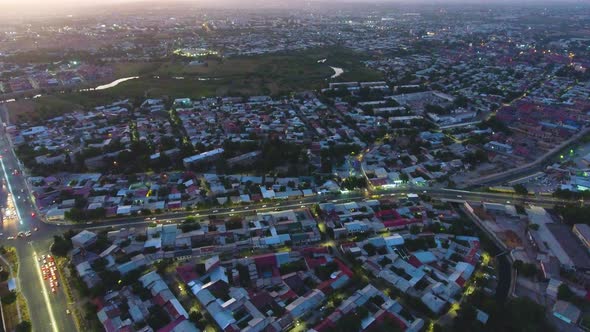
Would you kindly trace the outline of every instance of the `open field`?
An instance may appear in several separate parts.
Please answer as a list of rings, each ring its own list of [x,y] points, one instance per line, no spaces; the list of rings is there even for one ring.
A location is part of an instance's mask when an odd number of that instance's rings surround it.
[[[16,102],[6,104],[8,111],[10,123],[16,123],[24,121],[37,121],[58,116],[65,113],[83,108],[74,101],[66,98],[61,98],[61,96],[48,95],[34,100],[20,100]]]
[[[328,66],[341,67],[345,71],[336,81],[369,81],[382,79],[382,75],[365,67],[361,62],[367,58],[346,48],[332,47],[286,53],[282,53],[208,60],[205,65],[194,66],[181,62],[122,63],[115,65],[116,78],[140,75],[140,79],[130,80],[110,89],[97,91],[59,93],[30,100],[24,100],[8,105],[11,121],[39,121],[78,109],[107,104],[115,100],[126,98],[141,100],[145,98],[167,96],[171,98],[187,97],[194,98],[213,96],[283,95],[291,92],[317,89],[327,86],[334,71]],[[327,59],[326,63],[317,63],[321,59]]]
[[[20,322],[18,317],[17,306],[17,301],[15,301],[9,304],[2,304],[3,308],[4,318],[6,326],[8,331],[13,331]]]
[[[119,78],[133,76],[140,76],[152,73],[158,69],[162,65],[156,62],[122,62],[114,65],[114,73],[115,77]]]

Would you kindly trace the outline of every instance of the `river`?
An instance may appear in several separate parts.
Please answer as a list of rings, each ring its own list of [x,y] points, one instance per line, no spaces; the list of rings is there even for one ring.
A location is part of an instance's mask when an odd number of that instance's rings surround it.
[[[334,67],[330,66],[331,69],[334,70],[334,74],[329,78],[333,79],[338,77],[344,73],[344,71],[343,69],[338,67]]]
[[[117,86],[117,85],[126,81],[135,79],[139,78],[139,76],[135,76],[133,77],[129,77],[118,79],[110,83],[103,85],[101,85],[93,89],[87,89],[90,90],[103,90],[111,88]]]

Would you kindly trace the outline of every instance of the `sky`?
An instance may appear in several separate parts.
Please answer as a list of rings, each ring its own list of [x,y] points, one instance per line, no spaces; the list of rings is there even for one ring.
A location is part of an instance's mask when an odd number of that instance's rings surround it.
[[[0,16],[14,16],[25,18],[25,16],[54,13],[65,14],[70,10],[86,7],[101,6],[126,3],[141,2],[150,2],[163,4],[180,1],[178,0],[0,0]],[[228,5],[237,4],[242,8],[248,8],[248,4],[256,2],[258,4],[265,1],[271,4],[287,3],[292,5],[298,2],[303,3],[307,1],[328,2],[393,2],[443,4],[449,2],[454,2],[475,3],[484,4],[492,2],[515,3],[538,3],[543,1],[573,3],[574,2],[582,3],[589,0],[490,0],[384,0],[179,0],[196,4],[201,4],[205,6],[210,5],[217,7],[221,5]]]

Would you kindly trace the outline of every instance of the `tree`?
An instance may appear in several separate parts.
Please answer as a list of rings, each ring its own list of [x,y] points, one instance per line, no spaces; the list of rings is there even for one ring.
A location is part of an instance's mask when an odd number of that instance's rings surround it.
[[[73,247],[71,240],[58,235],[54,235],[54,241],[51,247],[51,251],[53,255],[63,257],[65,257],[67,254]]]
[[[368,243],[363,246],[363,249],[367,252],[368,256],[374,256],[376,254],[377,250],[377,249],[374,244]]]
[[[520,260],[515,260],[513,264],[513,267],[521,274],[525,277],[530,278],[534,277],[537,273],[538,271],[536,265],[531,263],[526,263]]]
[[[410,233],[413,235],[419,234],[421,230],[419,226],[415,225],[412,225],[410,228]]]
[[[522,184],[517,184],[513,186],[513,188],[516,194],[518,194],[524,196],[528,195],[528,189]]]
[[[149,315],[147,321],[150,327],[154,330],[158,330],[163,327],[170,323],[170,318],[168,314],[160,305],[155,305],[149,308]]]
[[[26,321],[23,321],[17,325],[15,331],[18,332],[28,332],[32,330],[32,327],[30,322]]]
[[[568,285],[564,283],[562,283],[558,288],[557,298],[560,300],[569,301],[571,302],[575,295]]]
[[[459,310],[453,322],[453,331],[480,331],[482,328],[482,324],[476,319],[477,315],[477,311],[472,305],[468,304],[463,304]]]

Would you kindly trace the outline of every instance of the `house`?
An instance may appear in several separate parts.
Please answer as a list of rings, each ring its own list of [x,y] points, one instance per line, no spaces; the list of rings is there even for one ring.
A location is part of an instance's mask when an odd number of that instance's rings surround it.
[[[185,158],[183,160],[183,165],[188,168],[188,167],[201,163],[209,162],[214,160],[220,156],[224,153],[224,149],[222,148],[218,148],[213,150],[205,152]]]
[[[567,323],[575,325],[578,321],[581,315],[580,309],[571,303],[566,301],[558,300],[553,307],[552,312],[554,316]]]
[[[94,233],[86,230],[83,230],[83,231],[79,233],[71,238],[74,248],[86,248],[96,242],[98,236]]]
[[[315,289],[306,296],[303,296],[298,298],[290,304],[286,306],[285,310],[289,313],[295,318],[300,317],[306,313],[313,309],[321,303],[325,297],[324,293],[317,289]]]
[[[157,332],[200,332],[200,330],[193,325],[190,321],[183,317],[179,317],[165,326],[158,330]]]
[[[175,243],[177,234],[177,225],[175,224],[168,224],[162,226],[161,237],[161,243],[162,247],[173,247]]]
[[[442,311],[442,310],[446,303],[446,301],[434,294],[430,292],[426,292],[421,298],[422,302],[434,313],[437,314]]]

